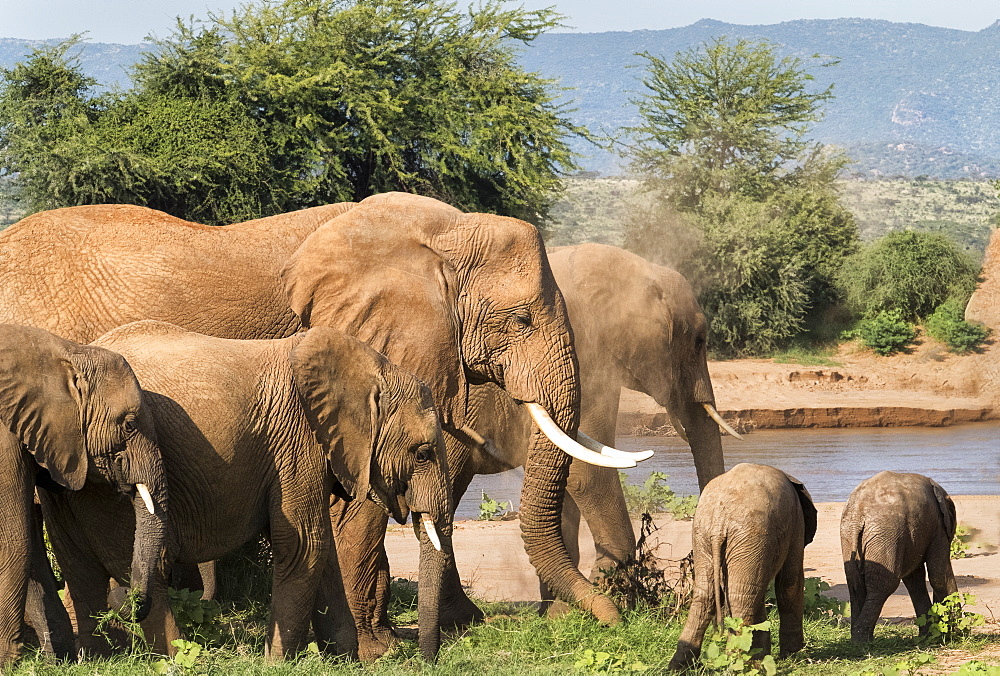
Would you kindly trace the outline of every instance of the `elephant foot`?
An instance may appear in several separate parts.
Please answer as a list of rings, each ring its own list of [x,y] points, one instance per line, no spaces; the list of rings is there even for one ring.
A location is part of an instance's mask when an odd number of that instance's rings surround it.
[[[402,640],[392,631],[382,628],[375,628],[370,632],[359,632],[358,639],[358,659],[362,662],[372,662],[382,656],[396,649]]]
[[[485,619],[485,614],[476,604],[463,594],[462,596],[440,609],[439,621],[439,625],[444,628],[460,628],[481,622]]]

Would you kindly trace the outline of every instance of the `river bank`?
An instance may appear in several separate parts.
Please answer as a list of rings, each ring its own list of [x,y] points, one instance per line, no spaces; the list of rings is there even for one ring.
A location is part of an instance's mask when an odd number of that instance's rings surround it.
[[[1000,411],[986,394],[978,391],[976,374],[981,355],[958,356],[949,352],[940,344],[930,340],[921,340],[907,353],[884,358],[848,344],[825,366],[807,366],[763,360],[716,361],[709,364],[718,409],[727,419],[746,429],[918,426],[939,426],[1000,419]],[[622,390],[617,435],[630,435],[646,433],[669,434],[670,430],[665,411],[646,395],[628,390]]]

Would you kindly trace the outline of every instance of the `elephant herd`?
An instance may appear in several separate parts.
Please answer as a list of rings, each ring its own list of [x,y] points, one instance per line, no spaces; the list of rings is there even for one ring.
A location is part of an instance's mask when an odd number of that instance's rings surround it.
[[[94,634],[97,613],[126,605],[159,651],[179,635],[166,598],[172,570],[216,560],[263,533],[270,540],[274,567],[266,654],[275,660],[304,650],[310,627],[322,652],[374,660],[398,641],[388,621],[389,570],[383,542],[388,519],[412,521],[420,546],[418,625],[420,652],[432,659],[440,644],[439,627],[476,621],[483,614],[462,590],[451,547],[453,511],[474,475],[524,466],[520,519],[524,546],[548,597],[574,604],[608,626],[620,620],[619,609],[578,570],[577,528],[586,517],[598,552],[596,571],[631,555],[636,544],[616,472],[650,456],[612,448],[621,386],[652,395],[691,448],[703,497],[695,524],[696,579],[712,579],[700,561],[708,554],[713,521],[736,523],[712,496],[755,491],[775,511],[802,505],[800,522],[779,518],[789,562],[764,565],[754,574],[789,581],[796,570],[801,617],[801,552],[809,533],[808,492],[777,470],[740,480],[736,468],[725,474],[718,416],[707,366],[707,322],[688,283],[678,274],[611,246],[591,245],[546,250],[535,227],[513,218],[465,213],[432,198],[389,192],[354,203],[334,204],[221,227],[191,223],[131,204],[75,207],[32,214],[0,235],[0,421],[0,524],[0,665],[18,658],[26,617],[46,650],[61,656],[109,651],[107,640]],[[712,604],[737,609],[739,601],[700,591],[680,645],[696,650]],[[67,588],[60,600],[42,539],[43,521]],[[861,557],[850,595],[872,578],[869,558]],[[874,528],[864,509],[873,500],[859,499],[854,518],[867,534]]]

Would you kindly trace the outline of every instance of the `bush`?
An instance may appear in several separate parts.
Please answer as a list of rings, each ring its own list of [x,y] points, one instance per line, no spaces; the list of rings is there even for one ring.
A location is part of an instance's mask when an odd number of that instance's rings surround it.
[[[683,520],[692,518],[697,504],[697,496],[677,496],[665,482],[668,476],[665,472],[652,472],[641,486],[627,483],[627,475],[619,471],[619,477],[623,491],[627,509],[631,515],[636,516],[646,513],[652,514],[668,512],[672,514],[675,520]]]
[[[854,330],[845,334],[845,338],[858,338],[867,347],[879,354],[885,356],[900,351],[912,342],[917,334],[913,325],[903,319],[900,311],[881,311],[872,316],[862,320]]]
[[[848,305],[858,316],[871,317],[880,312],[898,312],[903,319],[914,320],[929,313],[951,297],[963,301],[969,298],[975,287],[979,266],[944,235],[924,232],[892,232],[864,247],[848,258],[838,272],[836,279]]]
[[[934,603],[926,614],[916,619],[916,624],[921,627],[927,626],[927,634],[925,640],[932,643],[946,643],[969,636],[973,628],[984,624],[985,620],[981,614],[964,611],[964,605],[975,603],[975,595],[957,592],[947,596],[939,603]]]
[[[980,346],[990,335],[991,330],[983,325],[970,323],[964,320],[963,304],[957,299],[953,298],[942,304],[927,318],[925,325],[928,335],[935,339],[948,345],[951,350],[958,353],[966,353]]]
[[[478,520],[490,521],[499,520],[509,511],[511,504],[509,501],[500,502],[493,499],[482,491],[482,498],[480,503]]]

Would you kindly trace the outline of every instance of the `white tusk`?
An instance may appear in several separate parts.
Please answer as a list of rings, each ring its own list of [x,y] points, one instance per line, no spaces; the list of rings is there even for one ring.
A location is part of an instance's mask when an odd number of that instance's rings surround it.
[[[437,551],[442,551],[441,542],[437,532],[433,521],[428,514],[424,513],[422,516],[422,521],[426,534]]]
[[[154,503],[152,499],[151,494],[147,486],[144,483],[136,484],[136,489],[150,514],[155,514]]]
[[[637,452],[627,452],[605,445],[582,432],[578,430],[577,439],[584,447],[599,453],[608,457],[627,458],[634,460],[638,462],[648,459],[654,455],[654,451],[648,450]]]
[[[568,436],[551,418],[543,406],[533,402],[523,402],[532,418],[543,434],[555,445],[572,457],[597,466],[611,467],[622,469],[636,466],[636,462],[629,458],[614,457],[598,453],[586,448]]]
[[[710,417],[725,431],[732,436],[738,439],[743,440],[742,436],[730,427],[718,413],[714,407],[708,403],[703,403],[704,408]]]
[[[677,434],[684,442],[690,444],[686,431],[683,426],[677,418],[668,412],[669,421]]]

